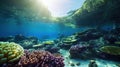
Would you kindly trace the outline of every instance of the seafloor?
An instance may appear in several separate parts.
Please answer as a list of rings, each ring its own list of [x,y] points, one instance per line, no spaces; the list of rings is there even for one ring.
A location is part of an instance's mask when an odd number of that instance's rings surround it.
[[[84,31],[75,33],[73,35],[69,36],[61,36],[57,39],[53,40],[40,41],[38,38],[34,37],[27,37],[21,34],[13,36],[4,37],[0,37],[0,46],[5,42],[9,43],[13,42],[18,44],[22,46],[24,49],[26,54],[18,60],[16,62],[8,63],[9,59],[1,64],[1,67],[14,67],[14,65],[16,65],[15,67],[19,67],[20,64],[22,66],[20,67],[120,67],[120,32],[120,28],[116,28],[109,31],[97,29],[88,29]],[[31,60],[28,60],[29,59],[31,58],[33,61],[36,59],[32,59],[35,57],[37,58],[36,60],[38,60],[38,58],[44,57],[45,59],[42,58],[42,59],[38,61],[36,61],[35,60],[34,65]],[[5,53],[1,51],[1,58],[8,58]],[[95,61],[93,62],[98,66],[89,66],[91,63],[91,61]],[[30,53],[25,50],[33,51],[33,53]],[[26,61],[23,59],[27,59],[28,61],[26,63],[22,61]],[[3,50],[4,51],[6,47],[4,47]],[[43,50],[47,51],[49,52],[44,52]],[[1,62],[4,59],[0,60],[0,61]],[[64,58],[64,62],[63,60],[62,58]],[[41,63],[40,61],[41,61],[43,62]],[[27,58],[28,57],[30,58]],[[55,63],[52,63],[53,62]],[[42,65],[43,63],[43,66]]]

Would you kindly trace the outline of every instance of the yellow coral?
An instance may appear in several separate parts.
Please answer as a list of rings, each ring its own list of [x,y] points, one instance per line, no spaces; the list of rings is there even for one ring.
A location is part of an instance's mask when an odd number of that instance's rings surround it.
[[[100,48],[101,51],[108,54],[115,55],[120,55],[120,47],[114,46],[104,46]]]
[[[4,63],[11,62],[18,60],[24,53],[24,50],[20,45],[13,42],[0,42],[0,63]]]
[[[50,45],[54,44],[54,41],[50,40],[48,41],[44,41],[43,44]]]

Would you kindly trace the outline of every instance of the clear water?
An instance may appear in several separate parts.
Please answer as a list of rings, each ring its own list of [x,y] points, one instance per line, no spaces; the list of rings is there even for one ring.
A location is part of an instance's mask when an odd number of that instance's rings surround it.
[[[0,24],[0,33],[1,31],[0,35],[1,37],[4,36],[10,36],[14,35],[12,36],[19,34],[21,34],[25,36],[34,36],[42,40],[49,39],[55,39],[62,35],[67,36],[69,36],[76,32],[82,31],[82,30],[86,28],[74,28],[67,26],[64,25],[60,23],[48,22],[25,22],[21,24],[17,24],[12,22],[9,23],[6,23]]]
[[[111,34],[112,33],[108,31],[110,31],[114,29],[115,29],[114,21],[110,21],[110,23],[107,21],[105,24],[103,22],[100,23],[103,23],[103,24],[97,24],[97,21],[98,23],[99,21],[95,19],[92,19],[96,21],[96,22],[95,24],[92,25],[91,22],[88,21],[88,26],[83,26],[84,24],[79,27],[74,28],[68,25],[68,26],[63,23],[62,21],[58,23],[59,22],[43,21],[45,22],[41,21],[28,21],[24,19],[21,15],[17,16],[15,14],[15,17],[11,17],[7,18],[8,17],[7,14],[8,14],[7,11],[5,12],[1,10],[0,11],[6,14],[5,15],[4,17],[1,12],[0,15],[0,38],[3,37],[8,37],[9,39],[9,36],[14,36],[20,34],[21,34],[26,37],[31,37],[31,36],[35,37],[39,39],[39,43],[37,45],[45,43],[42,41],[47,41],[48,39],[48,41],[52,40],[55,41],[55,40],[57,41],[56,39],[58,39],[58,41],[58,43],[54,43],[53,45],[52,43],[52,47],[60,47],[60,50],[57,52],[62,55],[64,59],[65,67],[88,67],[88,63],[89,64],[91,59],[84,60],[82,59],[71,59],[70,57],[70,53],[69,51],[70,49],[65,50],[63,46],[63,49],[61,46],[61,42],[64,46],[64,42],[59,40],[62,40],[60,39],[59,38],[62,36],[63,36],[63,41],[64,39],[65,38],[67,38],[67,36],[70,36],[75,33],[83,31],[89,28],[94,28],[100,25],[102,27],[99,30],[101,31],[102,29],[102,33],[106,32],[106,30],[109,34],[107,35],[110,35],[109,37],[111,37]],[[108,60],[110,59],[104,60],[106,59],[96,58],[97,57],[93,58],[96,59],[96,63],[98,64],[98,67],[120,67],[115,64],[120,64],[120,62],[119,61],[115,62],[117,61]],[[100,42],[96,44],[98,44],[98,45],[93,47],[93,49],[96,49],[101,47],[101,45],[99,45],[99,43],[101,44]],[[102,42],[103,42],[102,39],[104,36],[99,37],[101,38],[95,39],[97,40],[96,42],[100,41]],[[72,66],[71,63],[77,64],[75,63],[80,63],[80,66],[74,65],[76,66]],[[119,37],[115,37],[116,38],[119,40],[120,40],[120,36],[120,35],[116,34],[115,35],[119,36]],[[76,43],[82,46],[84,45],[79,44],[83,41],[78,42]],[[23,40],[23,43],[29,42],[29,39],[28,42],[26,40]],[[14,19],[17,17],[21,19],[20,20],[16,19],[18,20]],[[30,49],[37,49],[33,47],[31,48],[27,48]],[[119,43],[118,41],[119,45],[116,46],[119,47],[120,47],[119,44],[120,46],[120,42]],[[49,46],[48,47],[44,46],[44,47],[41,48],[48,48]],[[70,46],[77,45],[72,43],[72,45]],[[77,22],[75,22],[78,23],[78,24],[83,22]],[[79,41],[80,38],[78,36],[78,41]],[[32,46],[35,45],[36,47],[36,44],[32,44]],[[114,31],[118,33],[120,31]],[[85,35],[89,33],[88,32],[86,33],[85,34]],[[107,40],[103,40],[106,42],[107,42]],[[113,45],[115,44],[111,44],[110,43],[108,44]],[[112,38],[110,39],[112,42]],[[96,52],[97,54],[97,50],[95,50]],[[5,8],[3,7],[2,7],[3,9]],[[28,12],[30,11],[28,10],[27,10]],[[76,20],[78,21],[80,19]],[[119,21],[119,19],[116,20]],[[120,27],[119,24],[118,27]],[[67,47],[69,45],[68,43]],[[37,47],[38,49],[40,48],[38,47]],[[95,34],[97,33],[92,33]],[[98,32],[97,34],[99,35]],[[104,46],[103,43],[102,45]],[[62,19],[64,19],[63,17]],[[105,33],[104,35],[106,35]],[[113,38],[114,40],[114,36]],[[88,43],[87,41],[86,43]],[[60,44],[57,44],[59,43],[60,43]],[[26,17],[26,14],[25,15]],[[108,22],[108,25],[107,23]],[[91,36],[91,33],[90,34]],[[94,39],[94,36],[93,37]],[[19,44],[19,41],[18,42]],[[50,46],[51,48],[51,45]],[[89,51],[88,52],[89,54]]]

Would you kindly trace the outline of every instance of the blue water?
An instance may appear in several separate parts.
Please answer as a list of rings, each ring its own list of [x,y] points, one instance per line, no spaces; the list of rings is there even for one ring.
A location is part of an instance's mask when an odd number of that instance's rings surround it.
[[[48,22],[26,22],[19,24],[11,22],[7,23],[4,23],[0,24],[0,37],[7,36],[15,36],[13,35],[21,34],[25,36],[34,36],[38,38],[43,40],[50,39],[55,39],[59,37],[61,35],[68,36],[76,32],[83,30],[85,28],[74,28],[67,26],[64,25],[60,23]]]

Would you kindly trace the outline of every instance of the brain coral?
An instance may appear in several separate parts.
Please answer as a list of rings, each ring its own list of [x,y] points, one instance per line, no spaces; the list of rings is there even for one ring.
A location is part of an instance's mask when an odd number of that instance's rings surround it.
[[[13,62],[19,59],[24,53],[24,49],[19,45],[13,42],[0,42],[0,63],[4,63]]]

